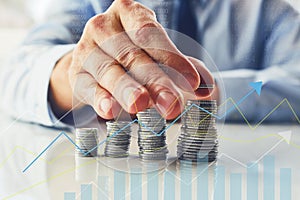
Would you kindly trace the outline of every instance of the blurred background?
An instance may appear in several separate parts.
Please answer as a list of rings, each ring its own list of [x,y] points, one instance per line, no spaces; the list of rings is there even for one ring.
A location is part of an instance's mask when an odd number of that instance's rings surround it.
[[[42,20],[44,11],[48,4],[51,0],[0,0],[0,68],[3,64],[3,63],[7,58],[20,43],[26,35],[31,27],[36,23]]]
[[[0,68],[6,59],[18,45],[23,39],[28,31],[34,24],[38,23],[43,20],[43,14],[45,10],[51,8],[51,0],[0,0]],[[290,3],[297,9],[300,11],[300,0],[285,0]]]

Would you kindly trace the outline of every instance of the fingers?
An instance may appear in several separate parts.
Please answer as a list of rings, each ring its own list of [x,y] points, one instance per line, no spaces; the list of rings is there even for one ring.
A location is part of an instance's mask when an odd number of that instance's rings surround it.
[[[85,35],[79,42],[73,56],[75,58],[73,63],[78,63],[71,68],[78,72],[88,72],[95,81],[102,88],[109,92],[111,96],[113,96],[115,100],[117,100],[126,111],[130,113],[136,113],[147,108],[150,100],[150,96],[148,92],[144,87],[129,76],[119,64],[113,59],[102,51],[93,40]]]
[[[83,103],[91,105],[94,109],[98,115],[105,119],[112,119],[114,118],[120,113],[121,107],[112,95],[107,91],[103,88],[99,86],[99,85],[89,73],[83,72],[76,74],[76,78],[75,75],[72,70],[71,73],[70,77],[75,78],[73,86],[73,92],[76,98],[77,99],[81,100]]]
[[[128,108],[127,111],[134,113],[146,108],[149,104],[149,99],[146,99],[146,93],[143,86],[148,90],[152,100],[160,113],[167,118],[180,114],[180,109],[177,108],[183,104],[181,95],[173,81],[161,70],[157,63],[153,61],[151,57],[140,48],[133,43],[123,29],[121,24],[114,22],[114,26],[110,26],[110,18],[106,15],[100,15],[93,18],[89,23],[88,35],[94,40],[89,43],[96,43],[99,48],[96,52],[89,56],[88,60],[93,61],[86,70],[93,74],[100,85],[109,91],[121,103],[122,107]],[[124,98],[120,97],[118,93],[114,93],[115,90],[123,91],[127,94],[132,93],[136,93],[135,97],[139,97],[142,100],[137,99],[136,103],[137,109],[130,105],[122,104],[124,102]],[[122,67],[124,67],[128,73],[127,75]],[[114,77],[122,77],[117,80]],[[102,63],[99,65],[95,64],[97,63]],[[102,26],[99,28],[99,23]]]
[[[214,79],[212,75],[209,71],[205,66],[205,64],[201,61],[192,57],[188,57],[188,58],[193,64],[197,70],[200,75],[201,79],[201,82],[198,89],[194,91],[197,99],[208,99],[213,95],[211,94],[215,94],[216,88]]]
[[[140,84],[128,75],[120,65],[110,57],[101,50],[99,48],[95,48],[92,53],[89,54],[89,56],[83,66],[83,69],[90,73],[100,86],[106,89],[121,105],[127,112],[132,113],[136,113],[147,108],[150,100],[150,96],[147,90]]]
[[[183,75],[183,77],[181,76],[172,77],[174,82],[180,87],[184,87],[182,89],[187,90],[192,87],[193,89],[197,88],[200,82],[200,78],[196,70],[193,66],[191,62],[179,51],[169,38],[166,33],[162,27],[156,20],[154,12],[148,9],[142,5],[136,2],[128,0],[116,0],[111,7],[109,11],[113,13],[120,21],[123,28],[127,33],[131,41],[137,46],[141,48],[156,61],[164,65],[172,67]],[[186,81],[187,79],[190,85],[187,88],[186,85],[181,83]],[[184,76],[185,80],[181,80]]]
[[[201,84],[213,82],[212,77],[202,63],[197,60],[185,57],[175,46],[169,38],[167,34],[157,21],[154,12],[131,0],[115,0],[112,5],[106,13],[98,15],[89,20],[86,26],[82,37],[78,44],[73,56],[74,60],[72,76],[78,86],[76,87],[77,93],[82,98],[88,98],[87,103],[94,106],[95,110],[101,117],[106,118],[112,117],[114,113],[112,108],[116,105],[119,110],[122,106],[127,112],[133,114],[145,109],[152,105],[167,119],[172,119],[179,115],[184,106],[183,98],[178,86],[185,91],[192,91],[196,90],[197,98],[203,98],[210,95],[210,91],[197,88],[200,84],[200,73],[201,75]],[[166,68],[171,68],[172,73],[166,72]]]

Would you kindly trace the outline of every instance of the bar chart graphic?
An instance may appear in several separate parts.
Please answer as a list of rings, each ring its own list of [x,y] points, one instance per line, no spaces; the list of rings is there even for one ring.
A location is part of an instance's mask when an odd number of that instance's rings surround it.
[[[80,188],[80,193],[68,192],[64,192],[64,200],[73,200],[77,199],[84,200],[90,200],[95,199],[99,200],[114,199],[122,200],[129,199],[162,199],[171,200],[175,199],[188,200],[196,199],[199,200],[206,200],[210,199],[219,200],[226,200],[224,199],[238,200],[244,199],[255,200],[261,199],[272,200],[277,199],[292,200],[292,170],[288,168],[275,169],[275,158],[269,155],[264,157],[261,163],[248,163],[245,173],[232,172],[224,166],[221,165],[202,162],[197,164],[188,162],[180,163],[177,162],[173,169],[163,169],[163,171],[155,171],[144,173],[142,169],[134,168],[129,172],[113,171],[112,176],[104,175],[99,175],[97,183],[93,184],[82,184]]]

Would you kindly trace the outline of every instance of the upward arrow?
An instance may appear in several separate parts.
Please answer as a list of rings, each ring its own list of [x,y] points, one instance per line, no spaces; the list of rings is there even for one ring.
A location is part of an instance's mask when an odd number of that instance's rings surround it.
[[[263,82],[261,81],[257,82],[250,82],[249,85],[254,89],[249,92],[236,103],[236,105],[239,105],[244,101],[254,92],[255,92],[260,96],[262,86]],[[222,116],[218,117],[219,116],[213,116],[216,117],[217,119],[221,119],[223,118],[230,113],[235,110],[235,106],[233,106],[225,112]],[[209,112],[208,114],[210,114]]]
[[[288,143],[289,145],[291,141],[292,132],[290,129],[289,131],[285,131],[277,133]]]
[[[252,82],[248,84],[253,88],[254,88],[254,89],[259,96],[260,96],[261,92],[261,90],[263,82],[261,81],[257,82]]]

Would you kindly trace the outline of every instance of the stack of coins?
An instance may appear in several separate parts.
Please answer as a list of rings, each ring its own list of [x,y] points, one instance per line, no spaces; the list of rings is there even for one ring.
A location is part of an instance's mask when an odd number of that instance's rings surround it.
[[[137,116],[139,121],[138,138],[139,151],[139,155],[142,160],[162,160],[166,159],[168,151],[166,143],[166,137],[164,132],[166,125],[166,121],[154,108],[150,108],[138,113]]]
[[[131,127],[130,122],[126,121],[111,121],[106,123],[107,125],[107,139],[104,152],[105,156],[110,157],[117,158],[128,157],[129,153],[128,152],[130,143],[131,133]]]
[[[217,114],[217,104],[215,100],[209,101],[193,100],[189,100],[186,105],[186,109],[189,109],[182,117],[181,133],[178,139],[177,154],[179,160],[184,160],[188,161],[197,162],[206,161],[211,162],[215,160],[217,156],[218,152],[218,140],[215,117],[211,116]],[[201,107],[202,109],[198,108]],[[206,110],[207,112],[203,111]]]
[[[75,144],[80,148],[76,148],[75,153],[80,156],[83,157],[93,157],[97,156],[97,152],[98,148],[97,149],[98,141],[97,128],[78,128],[75,133],[76,135]]]

